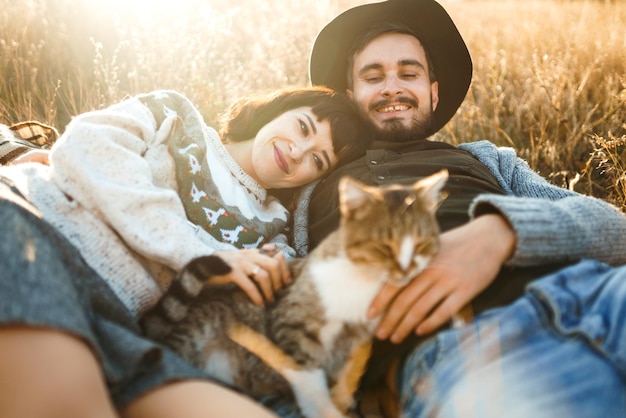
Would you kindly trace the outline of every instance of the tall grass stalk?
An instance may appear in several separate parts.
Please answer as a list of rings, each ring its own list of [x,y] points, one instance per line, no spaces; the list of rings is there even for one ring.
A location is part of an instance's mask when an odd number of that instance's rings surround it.
[[[244,94],[291,84],[307,84],[307,57],[316,32],[335,14],[364,0],[234,0],[228,3],[215,0],[177,0],[175,8],[157,0],[27,0],[19,2],[0,0],[0,124],[34,119],[53,124],[62,130],[74,114],[103,107],[130,95],[155,89],[178,89],[198,104],[210,124],[231,101]],[[626,130],[626,2],[599,0],[440,0],[454,18],[472,53],[475,71],[470,92],[455,117],[435,138],[452,144],[483,139],[514,148],[536,170],[556,184],[596,196],[626,209],[626,186],[624,161]]]

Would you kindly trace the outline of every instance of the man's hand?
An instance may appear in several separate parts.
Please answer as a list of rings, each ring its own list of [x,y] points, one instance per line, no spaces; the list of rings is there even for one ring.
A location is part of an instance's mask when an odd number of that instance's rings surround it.
[[[379,339],[390,338],[393,343],[399,343],[413,331],[420,335],[424,335],[434,331],[449,320],[493,281],[504,263],[513,253],[516,243],[515,234],[508,222],[501,216],[496,214],[487,214],[479,217],[462,226],[441,234],[441,243],[439,252],[427,268],[403,288],[385,285],[374,300],[368,313],[370,319],[385,312],[376,334]]]

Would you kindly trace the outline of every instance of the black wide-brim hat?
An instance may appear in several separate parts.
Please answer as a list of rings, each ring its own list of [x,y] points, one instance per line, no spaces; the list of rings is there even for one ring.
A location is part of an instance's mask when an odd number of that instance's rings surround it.
[[[436,132],[450,120],[463,101],[470,85],[472,74],[472,61],[466,45],[452,19],[441,5],[433,0],[390,0],[382,2],[366,4],[349,9],[337,16],[320,31],[315,40],[310,59],[309,72],[311,83],[315,85],[324,85],[345,93],[347,86],[347,56],[354,42],[359,35],[372,25],[384,22],[401,23],[411,29],[428,51],[432,61],[439,87],[439,102],[434,115],[434,127]]]

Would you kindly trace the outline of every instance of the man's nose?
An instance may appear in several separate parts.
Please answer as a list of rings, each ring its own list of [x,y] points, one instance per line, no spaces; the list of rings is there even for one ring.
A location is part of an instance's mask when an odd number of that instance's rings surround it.
[[[394,76],[390,76],[385,78],[385,80],[381,94],[386,97],[391,97],[400,94],[402,91],[398,78]]]

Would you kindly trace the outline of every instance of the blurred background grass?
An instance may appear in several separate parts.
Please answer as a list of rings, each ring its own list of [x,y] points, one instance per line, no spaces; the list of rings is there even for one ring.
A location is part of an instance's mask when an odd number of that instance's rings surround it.
[[[354,0],[175,0],[26,0],[20,1],[0,0],[0,124],[35,119],[63,129],[74,114],[106,106],[130,95],[157,89],[174,89],[184,93],[199,106],[209,124],[214,122],[221,111],[240,95],[292,84],[306,85],[308,56],[315,35],[331,17],[351,6],[367,2]],[[626,7],[625,0],[440,0],[456,22],[473,56],[475,70],[471,89],[459,112],[435,138],[453,144],[487,138],[497,144],[513,147],[536,170],[556,184],[605,199],[626,211]]]

